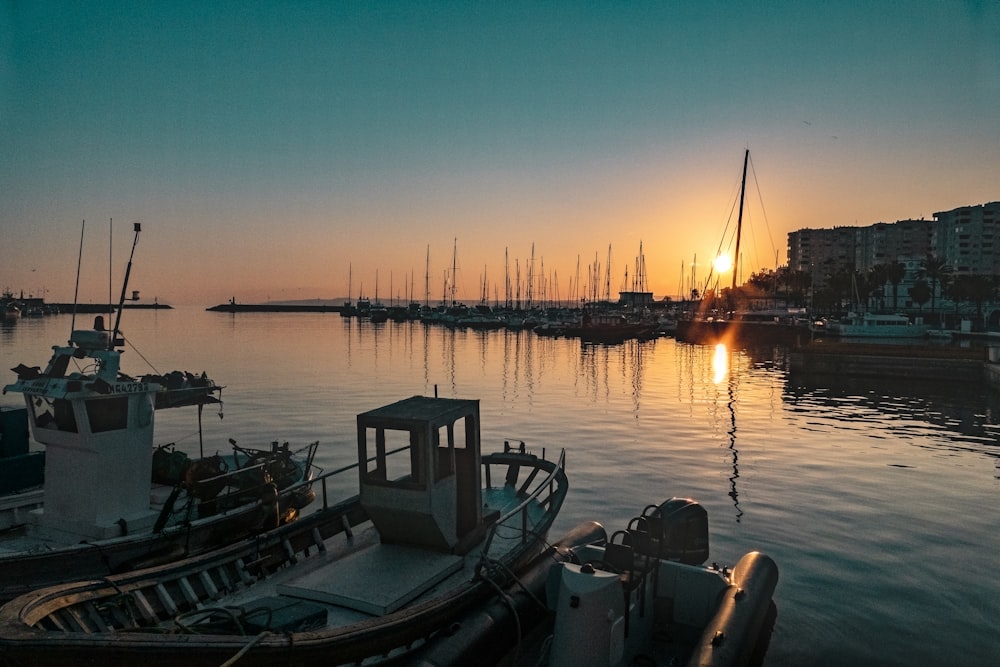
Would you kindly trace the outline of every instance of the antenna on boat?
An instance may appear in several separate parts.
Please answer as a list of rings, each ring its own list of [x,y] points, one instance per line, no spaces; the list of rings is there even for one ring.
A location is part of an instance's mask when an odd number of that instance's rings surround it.
[[[135,234],[123,284],[114,327],[109,342],[109,349],[113,349],[118,338],[119,328],[129,278],[132,265],[132,261],[141,226],[137,221],[134,225],[134,232]]]
[[[81,225],[81,233],[78,257],[78,263],[75,287],[74,291],[73,310],[71,321],[71,338],[72,336],[72,332],[75,328],[75,322],[78,299],[78,294],[82,257],[82,251],[85,226],[85,219]]]

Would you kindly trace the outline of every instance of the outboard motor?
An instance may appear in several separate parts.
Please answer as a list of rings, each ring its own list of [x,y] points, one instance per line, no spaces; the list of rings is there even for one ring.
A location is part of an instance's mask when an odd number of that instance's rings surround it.
[[[703,507],[693,500],[685,498],[673,498],[657,506],[648,506],[637,520],[637,530],[644,534],[645,540],[636,540],[645,543],[641,550],[648,555],[692,565],[700,565],[707,561],[709,556],[709,540],[707,512]]]

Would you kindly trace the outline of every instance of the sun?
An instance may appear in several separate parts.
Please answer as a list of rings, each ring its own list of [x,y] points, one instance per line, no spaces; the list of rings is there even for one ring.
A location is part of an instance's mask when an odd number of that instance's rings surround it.
[[[732,259],[727,255],[720,255],[714,260],[713,265],[715,272],[720,273],[725,273],[731,270],[733,266]]]

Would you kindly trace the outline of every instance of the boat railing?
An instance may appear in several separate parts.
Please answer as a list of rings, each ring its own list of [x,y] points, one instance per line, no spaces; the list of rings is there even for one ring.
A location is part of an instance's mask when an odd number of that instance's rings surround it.
[[[521,502],[498,517],[491,526],[484,542],[480,562],[484,564],[490,561],[490,551],[498,531],[503,528],[517,530],[521,544],[528,542],[529,536],[536,532],[538,527],[531,525],[529,509],[536,504],[544,506],[550,505],[557,497],[560,502],[565,490],[565,450],[561,450],[559,457],[555,462],[539,459],[536,466],[519,490],[518,495],[524,494],[535,479],[539,470],[548,470],[548,475],[538,483],[532,491],[523,496]],[[498,463],[505,463],[510,455],[505,454],[493,455]],[[551,523],[554,518],[554,512],[546,512],[542,521]],[[546,491],[549,495],[544,498],[542,496]],[[545,531],[549,526],[544,526]]]
[[[330,487],[334,478],[341,479],[338,475],[359,468],[359,462],[353,462],[353,463],[328,471],[322,473],[307,480],[303,480],[286,488],[286,491],[291,492],[301,489],[307,489],[317,484],[320,489],[321,505],[320,510],[327,510],[330,506]],[[388,456],[409,450],[411,446],[407,445],[386,452],[386,456]],[[367,464],[375,461],[377,457],[372,457],[366,460]]]
[[[522,483],[517,492],[520,502],[497,518],[490,527],[483,546],[482,557],[484,561],[488,560],[491,547],[498,531],[502,529],[511,529],[517,532],[516,537],[507,539],[518,539],[523,543],[528,542],[530,536],[541,528],[547,530],[548,526],[532,525],[529,510],[533,506],[550,507],[555,502],[561,503],[566,491],[565,480],[565,450],[561,450],[557,461],[548,460],[516,450],[508,450],[501,453],[495,453],[483,458],[494,465],[527,464],[526,457],[530,457],[533,467],[526,480]],[[359,468],[357,461],[320,474],[312,479],[301,481],[286,488],[282,493],[293,493],[300,489],[317,488],[320,505],[315,511],[325,511],[343,498],[331,499],[331,490],[335,482],[341,480],[343,474]],[[407,445],[386,452],[387,456],[407,451],[411,448]],[[551,522],[554,518],[554,512],[548,511],[542,521]],[[538,479],[539,472],[548,472],[544,478]],[[372,463],[376,457],[370,457],[365,463]]]

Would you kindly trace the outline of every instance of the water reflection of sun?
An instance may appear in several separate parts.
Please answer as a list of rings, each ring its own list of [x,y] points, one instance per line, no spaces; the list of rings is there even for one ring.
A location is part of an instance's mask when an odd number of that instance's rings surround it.
[[[729,368],[728,359],[728,351],[726,345],[722,343],[718,343],[715,347],[712,363],[713,379],[714,384],[721,384],[727,377]]]

